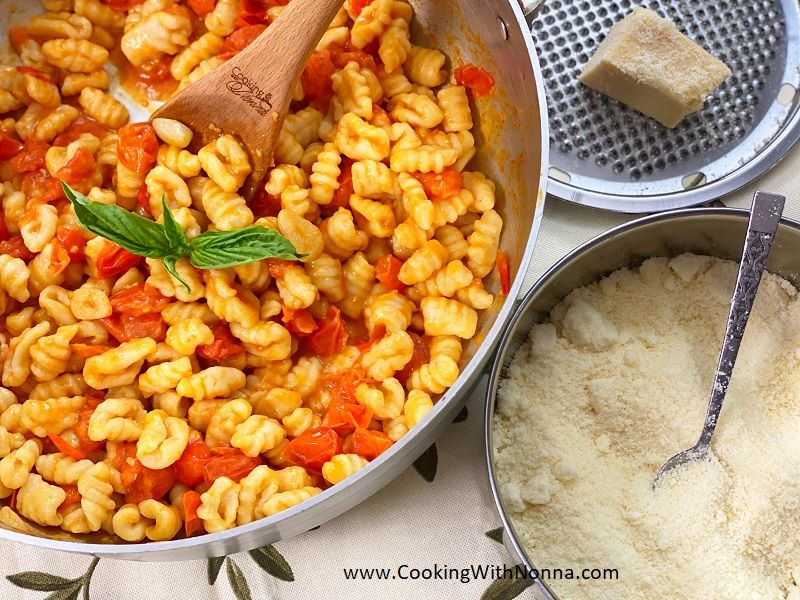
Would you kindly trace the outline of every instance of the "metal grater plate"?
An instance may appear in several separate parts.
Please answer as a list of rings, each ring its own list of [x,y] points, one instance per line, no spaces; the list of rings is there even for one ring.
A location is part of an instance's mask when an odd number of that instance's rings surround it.
[[[558,197],[586,205],[627,212],[651,212],[701,204],[745,185],[777,163],[800,137],[800,9],[797,0],[711,0],[687,2],[652,0],[641,3],[674,22],[680,30],[728,65],[733,75],[707,99],[704,108],[670,129],[579,83],[577,76],[609,29],[640,3],[629,0],[547,0],[531,26],[542,65],[548,103],[550,131],[550,177],[548,192]]]

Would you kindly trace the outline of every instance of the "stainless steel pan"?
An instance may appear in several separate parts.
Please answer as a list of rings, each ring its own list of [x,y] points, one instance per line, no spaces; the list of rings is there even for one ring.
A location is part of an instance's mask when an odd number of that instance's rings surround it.
[[[432,443],[455,416],[472,385],[477,381],[510,317],[532,252],[542,214],[548,146],[546,107],[537,58],[522,11],[516,0],[492,2],[461,2],[457,0],[409,1],[415,8],[418,38],[444,50],[456,64],[473,61],[493,73],[496,81],[495,93],[480,104],[476,138],[480,151],[474,165],[496,181],[500,191],[498,209],[505,221],[502,246],[509,256],[514,273],[511,293],[481,320],[474,342],[467,347],[461,376],[421,424],[370,465],[346,481],[300,505],[275,516],[221,533],[174,541],[139,544],[90,543],[61,532],[40,537],[0,528],[0,538],[57,550],[123,559],[165,561],[224,555],[269,544],[317,526],[358,504],[405,470]],[[4,28],[24,23],[30,14],[41,11],[38,2],[0,0]],[[140,109],[136,118],[144,118]],[[497,292],[497,280],[491,285]]]

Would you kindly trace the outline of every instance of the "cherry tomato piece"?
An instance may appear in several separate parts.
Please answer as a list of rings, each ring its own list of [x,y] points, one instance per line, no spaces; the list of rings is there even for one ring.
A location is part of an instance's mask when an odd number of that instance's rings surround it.
[[[136,457],[137,446],[135,442],[121,442],[116,445],[116,451],[111,464],[120,471],[121,486],[126,490],[125,501],[137,504],[146,499],[163,497],[169,490],[175,482],[175,477],[172,466],[164,469],[155,470],[145,467]]]
[[[301,309],[295,310],[289,309],[284,306],[282,309],[282,321],[288,330],[293,334],[299,337],[306,337],[318,329],[318,325],[309,311],[305,309]]]
[[[355,389],[360,381],[365,380],[364,373],[357,369],[349,369],[336,375],[331,391],[331,399],[327,408],[349,404],[357,404],[355,393]]]
[[[137,203],[144,211],[148,215],[152,217],[152,214],[150,204],[150,197],[147,186],[144,182],[140,187],[137,193]]]
[[[116,339],[121,343],[136,339],[148,337],[153,338],[156,342],[165,341],[167,326],[160,313],[153,313],[136,316],[118,313],[99,320],[105,329]]]
[[[195,487],[204,481],[204,467],[206,463],[214,457],[209,447],[202,441],[189,442],[186,447],[180,458],[173,464],[176,481],[190,487]]]
[[[339,187],[336,191],[332,202],[333,207],[349,208],[350,204],[350,198],[353,193],[352,172],[353,159],[345,158],[342,163],[340,175],[338,179]]]
[[[351,0],[351,11],[356,19],[360,15],[364,8],[372,3],[372,0]]]
[[[59,485],[66,493],[66,497],[58,507],[57,510],[61,512],[65,512],[65,509],[81,502],[82,497],[76,485]]]
[[[320,323],[317,328],[306,340],[306,345],[310,351],[319,356],[325,357],[330,356],[344,348],[347,342],[348,337],[348,333],[342,320],[340,310],[335,307],[329,307],[325,320]]]
[[[160,499],[169,491],[174,484],[175,478],[173,470],[171,466],[163,469],[156,470],[145,467],[136,458],[134,467],[131,467],[127,464],[123,466],[123,473],[126,467],[135,472],[135,476],[132,483],[126,487],[125,501],[131,503],[138,503],[148,499]]]
[[[74,185],[83,181],[94,173],[96,169],[96,164],[93,155],[84,147],[79,147],[71,159],[60,169],[56,173],[56,178],[60,179],[71,185]]]
[[[31,135],[25,142],[21,150],[11,159],[10,164],[13,170],[19,173],[33,172],[45,168],[45,155],[49,147],[48,143],[34,139]]]
[[[256,219],[271,216],[277,216],[282,208],[280,197],[270,194],[260,187],[256,196],[249,202],[249,206],[253,214]]]
[[[361,456],[370,461],[376,458],[390,447],[394,443],[386,434],[382,432],[360,428],[355,430],[350,439],[350,452]]]
[[[61,227],[57,229],[56,238],[69,255],[70,262],[75,263],[81,263],[85,261],[85,256],[84,251],[87,240],[87,238],[83,231],[79,229]]]
[[[50,243],[51,255],[49,268],[50,272],[56,275],[62,272],[69,265],[70,261],[69,254],[60,243],[57,239],[53,239]]]
[[[241,29],[250,26],[257,25],[266,26],[270,24],[270,19],[266,12],[253,13],[242,10],[239,11],[235,23],[235,29]],[[220,55],[218,56],[225,58]]]
[[[501,285],[501,290],[504,296],[508,296],[511,286],[509,261],[505,252],[501,250],[498,250],[496,258],[496,267],[497,267]]]
[[[26,248],[23,240],[20,235],[15,235],[6,240],[0,241],[0,254],[6,254],[11,256],[14,258],[20,258],[26,261],[32,260],[37,255]]]
[[[137,447],[136,442],[118,442],[115,447],[115,451],[111,459],[112,466],[122,473],[124,465],[128,464],[130,466],[135,458]],[[131,484],[133,479],[129,477],[132,473],[128,472],[123,480],[121,485],[126,486]]]
[[[81,229],[73,229],[69,227],[59,227],[56,233],[56,238],[69,255],[70,262],[77,263],[85,262],[86,258],[84,251],[86,247],[86,236]]]
[[[214,457],[207,462],[203,468],[205,482],[210,485],[218,478],[224,476],[236,482],[238,482],[247,475],[254,469],[262,464],[260,457],[250,457],[242,453],[240,450],[231,448],[226,450],[223,454]]]
[[[112,348],[112,346],[106,345],[95,345],[79,343],[71,343],[69,346],[72,353],[84,359],[99,355]]]
[[[75,431],[79,441],[80,449],[85,453],[89,454],[102,449],[105,445],[105,441],[95,441],[90,439],[88,433],[89,421],[96,407],[102,401],[99,398],[89,397],[86,403],[78,414],[78,420],[75,427]],[[135,444],[133,444],[133,453],[135,456]],[[117,470],[121,467],[116,466]]]
[[[368,408],[362,405],[355,403],[347,403],[341,404],[332,402],[322,420],[321,425],[324,427],[328,427],[340,434],[347,434],[358,428],[366,428],[372,420],[372,411]]]
[[[115,10],[124,12],[129,10],[135,6],[142,4],[145,0],[103,0],[104,3],[108,5]]]
[[[370,350],[372,347],[386,335],[386,328],[383,324],[379,324],[371,332],[368,340],[357,344],[359,351],[363,354]]]
[[[329,102],[333,95],[332,76],[337,69],[331,58],[331,54],[328,49],[312,53],[301,76],[301,83],[306,99],[311,103],[322,109],[327,110]]]
[[[113,130],[107,126],[102,124],[88,116],[82,113],[72,125],[54,139],[53,146],[65,146],[79,138],[82,135],[87,133],[95,136],[99,139],[101,139]]]
[[[428,346],[423,337],[413,332],[408,332],[413,342],[413,352],[411,360],[407,363],[403,369],[394,375],[396,379],[405,385],[406,381],[410,377],[411,373],[430,361],[430,351]]]
[[[203,522],[197,514],[197,510],[201,504],[201,495],[196,491],[190,490],[185,492],[182,499],[184,512],[184,525],[185,535],[189,537],[199,532],[204,530]]]
[[[288,5],[291,0],[243,0],[243,9],[249,12],[265,12],[271,8]]]
[[[491,74],[479,67],[473,64],[468,64],[457,67],[454,71],[454,76],[457,84],[465,87],[471,90],[476,97],[482,97],[490,94],[494,86],[494,79]]]
[[[101,324],[118,342],[123,343],[131,339],[121,322],[121,315],[117,314],[117,315],[112,314],[111,316],[100,319],[99,320]]]
[[[31,37],[27,30],[23,27],[13,27],[9,29],[9,42],[18,54],[22,44],[31,39]]]
[[[243,28],[252,25],[269,25],[271,20],[267,12],[270,8],[277,6],[283,6],[288,4],[288,0],[243,0],[235,24],[236,29]]]
[[[325,462],[329,461],[337,454],[341,453],[342,441],[338,434],[333,430],[327,427],[317,427],[293,439],[287,443],[282,452],[282,457],[295,465],[300,466],[313,473],[320,473]]]
[[[237,448],[232,447],[227,445],[219,445],[221,446],[216,446],[210,449],[213,456],[217,457],[219,456],[223,456],[238,455],[242,452]]]
[[[25,173],[22,180],[22,192],[31,200],[35,199],[43,202],[53,202],[61,200],[66,201],[60,180],[49,175],[47,171],[43,169]]]
[[[170,299],[162,295],[158,290],[147,284],[138,284],[127,288],[110,297],[110,301],[114,312],[126,314],[133,316],[141,316],[146,314],[161,313],[166,306],[170,303]]]
[[[242,27],[225,38],[220,52],[218,56],[224,60],[230,59],[244,49],[266,30],[266,25],[262,24],[255,24]]]
[[[292,261],[274,258],[268,258],[266,264],[271,276],[277,279],[280,279],[284,277],[288,269],[296,264]]]
[[[78,449],[66,442],[63,438],[56,434],[48,431],[46,436],[51,440],[58,450],[58,451],[75,460],[82,460],[86,458],[84,454]]]
[[[159,144],[154,129],[150,123],[133,123],[122,127],[119,131],[118,160],[126,167],[135,172],[141,177],[146,175],[155,162]]]
[[[187,0],[187,5],[198,17],[203,18],[215,9],[216,0]]]
[[[3,161],[11,159],[18,155],[23,150],[23,144],[17,140],[4,134],[0,134],[0,161]]]
[[[142,257],[133,254],[121,247],[111,242],[107,242],[97,259],[96,264],[99,278],[115,277],[123,273],[129,269],[138,265],[143,261]]]
[[[374,39],[361,49],[362,50],[369,55],[376,61],[379,59],[380,37],[375,37]]]
[[[196,351],[198,355],[208,360],[215,362],[219,362],[231,357],[244,353],[244,348],[235,337],[231,333],[228,325],[224,323],[220,323],[211,328],[215,339],[211,344],[198,346]]]
[[[349,62],[354,61],[358,63],[361,68],[365,68],[377,72],[377,64],[375,58],[364,49],[360,49],[353,47],[349,39],[344,45],[334,44],[330,45],[331,60],[337,68],[344,68]]]
[[[421,183],[429,199],[433,200],[449,198],[458,193],[463,187],[463,177],[461,173],[447,167],[442,173],[415,173],[413,174]]]
[[[376,279],[389,291],[402,291],[406,287],[398,280],[399,272],[403,265],[403,261],[390,254],[387,254],[376,261],[375,269]]]

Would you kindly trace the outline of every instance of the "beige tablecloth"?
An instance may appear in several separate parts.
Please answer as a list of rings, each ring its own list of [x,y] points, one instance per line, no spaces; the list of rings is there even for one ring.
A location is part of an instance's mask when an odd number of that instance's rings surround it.
[[[493,579],[402,579],[429,568],[432,576],[481,565],[502,565],[508,558],[502,545],[485,535],[500,524],[490,495],[482,455],[482,395],[476,393],[468,401],[468,419],[451,425],[437,443],[439,461],[435,479],[429,484],[412,468],[373,497],[347,513],[315,530],[278,544],[254,557],[244,552],[219,562],[141,563],[101,560],[96,565],[90,557],[63,554],[0,541],[0,599],[37,599],[66,600],[81,597],[97,600],[130,600],[275,599],[310,600],[363,598],[410,599],[480,599]],[[526,290],[545,269],[573,248],[597,234],[630,220],[631,216],[597,211],[548,199],[536,254],[526,279]],[[773,191],[787,195],[786,216],[800,220],[800,148],[755,184],[723,200],[727,206],[748,207],[755,188]],[[387,580],[347,580],[344,569],[394,569]],[[209,582],[209,567],[220,569],[214,585]],[[82,586],[89,582],[89,594],[85,597]],[[289,582],[267,573],[272,571]],[[520,597],[530,597],[529,590]]]

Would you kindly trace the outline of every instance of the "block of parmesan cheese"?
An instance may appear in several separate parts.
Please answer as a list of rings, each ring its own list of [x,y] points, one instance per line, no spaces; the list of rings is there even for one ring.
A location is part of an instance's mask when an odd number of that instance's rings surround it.
[[[583,84],[617,100],[671,128],[675,127],[685,116],[700,109],[706,97],[732,73],[727,66],[680,32],[674,24],[648,9],[639,7],[613,26],[594,54],[584,67],[579,79]]]

